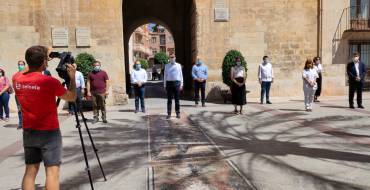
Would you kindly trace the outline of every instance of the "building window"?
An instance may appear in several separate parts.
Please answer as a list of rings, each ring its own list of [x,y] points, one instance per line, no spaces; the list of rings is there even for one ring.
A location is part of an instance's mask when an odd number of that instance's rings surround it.
[[[164,35],[160,35],[160,45],[166,45],[166,36]]]
[[[157,54],[157,52],[158,51],[154,50],[152,52],[153,55]]]
[[[350,43],[350,56],[351,58],[354,52],[359,52],[360,54],[360,58],[362,62],[366,65],[367,69],[370,69],[370,41],[368,42],[362,42]]]
[[[369,19],[370,4],[370,0],[351,0],[350,5],[350,11],[351,19]]]
[[[166,52],[166,47],[165,46],[161,46],[160,49],[161,52]]]
[[[151,39],[151,43],[154,44],[157,42],[157,38],[156,37],[152,37]]]

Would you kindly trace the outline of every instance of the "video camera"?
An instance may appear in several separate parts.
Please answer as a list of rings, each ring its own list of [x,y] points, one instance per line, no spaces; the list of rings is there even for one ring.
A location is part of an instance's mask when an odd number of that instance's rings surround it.
[[[74,58],[71,53],[72,52],[61,52],[63,53],[55,52],[51,52],[49,55],[50,58],[59,58],[60,60],[60,61],[56,69],[57,72],[59,77],[60,77],[66,81],[69,81],[69,77],[67,72],[67,68],[66,64],[72,64],[75,62]]]

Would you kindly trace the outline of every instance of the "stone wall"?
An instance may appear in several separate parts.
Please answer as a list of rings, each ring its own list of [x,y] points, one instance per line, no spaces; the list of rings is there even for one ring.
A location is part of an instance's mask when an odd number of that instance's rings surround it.
[[[197,0],[198,22],[198,48],[199,56],[203,58],[210,68],[210,81],[222,81],[221,68],[223,58],[228,50],[233,49],[240,50],[246,58],[248,65],[248,74],[247,89],[251,91],[248,97],[259,97],[260,88],[258,82],[257,71],[264,55],[268,55],[272,58],[272,62],[275,70],[275,82],[272,88],[271,96],[300,96],[303,94],[302,87],[302,80],[301,75],[306,58],[312,58],[318,54],[318,0],[297,0],[293,1],[279,0],[228,0],[227,3],[230,10],[230,22],[214,22],[214,0]],[[333,65],[331,61],[323,61],[326,69],[324,84],[324,95],[336,95],[343,94],[344,84],[343,66]],[[337,23],[338,17],[335,13],[324,21],[330,20],[333,24]],[[329,8],[341,12],[342,8],[331,4],[326,0],[326,6],[335,6]],[[221,82],[214,82],[217,84],[208,85],[212,87],[221,85]],[[334,35],[334,31],[329,31],[329,36]],[[325,49],[323,53],[328,54],[329,49]],[[325,44],[329,37],[325,36]],[[213,91],[211,88],[207,91]]]
[[[93,54],[97,60],[102,61],[102,69],[107,70],[110,78],[110,90],[111,94],[107,100],[108,104],[123,104],[127,102],[127,97],[125,93],[125,85],[123,53],[123,35],[122,12],[122,0],[111,0],[107,1],[95,0],[86,1],[82,0],[3,0],[0,6],[0,18],[2,25],[0,28],[0,38],[2,42],[0,46],[2,50],[0,54],[0,65],[10,74],[15,72],[17,60],[24,59],[24,53],[26,49],[32,45],[39,45],[52,46],[51,35],[51,27],[68,27],[69,31],[69,48],[54,48],[55,51],[70,51],[75,55],[81,52],[87,52]],[[91,31],[91,48],[76,48],[75,31],[75,27],[88,27]],[[57,61],[54,61],[48,64],[53,75],[58,76],[54,71]]]

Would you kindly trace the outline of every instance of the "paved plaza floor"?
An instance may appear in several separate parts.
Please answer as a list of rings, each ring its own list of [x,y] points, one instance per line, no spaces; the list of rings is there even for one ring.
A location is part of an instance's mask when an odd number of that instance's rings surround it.
[[[128,105],[108,107],[108,124],[99,123],[91,124],[92,113],[87,111],[88,124],[108,181],[104,181],[88,136],[84,127],[82,128],[95,189],[110,190],[173,190],[227,190],[231,189],[286,190],[361,190],[370,189],[370,94],[366,92],[364,103],[365,109],[348,109],[347,97],[323,97],[320,103],[315,104],[313,112],[305,112],[302,98],[272,98],[273,105],[259,105],[257,99],[249,99],[243,115],[232,114],[233,106],[226,104],[207,103],[207,107],[195,107],[191,101],[182,101],[182,118],[166,120],[166,99],[146,99],[148,113],[134,113],[132,99]],[[24,169],[22,138],[22,131],[16,129],[17,120],[14,112],[10,123],[0,122],[0,190],[19,190]],[[63,163],[61,167],[61,187],[66,190],[75,189],[90,189],[79,137],[74,118],[61,114],[60,119],[63,138]],[[41,168],[37,179],[38,189],[44,189],[45,170]]]

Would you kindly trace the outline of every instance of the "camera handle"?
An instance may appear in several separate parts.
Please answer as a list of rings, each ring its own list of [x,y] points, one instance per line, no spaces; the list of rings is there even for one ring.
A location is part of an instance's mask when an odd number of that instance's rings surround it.
[[[76,101],[74,102],[68,102],[72,104],[72,107],[74,112],[76,123],[76,127],[78,130],[82,148],[83,153],[86,166],[86,170],[88,174],[90,185],[92,190],[94,190],[94,188],[91,173],[89,164],[86,152],[86,149],[82,134],[80,121],[79,118],[78,114],[79,112],[87,132],[92,146],[99,165],[101,171],[105,182],[106,181],[107,181],[103,168],[101,164],[99,156],[97,152],[98,152],[98,149],[96,147],[91,134],[89,128],[87,124],[87,120],[84,115],[83,111],[80,109],[78,113],[77,109],[77,106]],[[59,106],[61,98],[58,98],[56,104],[57,102],[57,107]],[[63,82],[62,85],[65,86],[66,86],[66,82]]]

